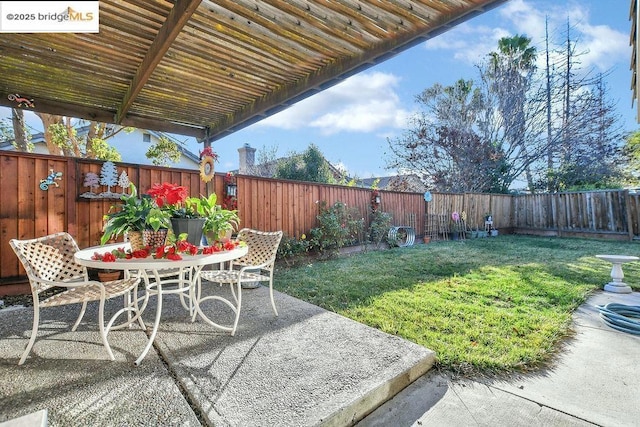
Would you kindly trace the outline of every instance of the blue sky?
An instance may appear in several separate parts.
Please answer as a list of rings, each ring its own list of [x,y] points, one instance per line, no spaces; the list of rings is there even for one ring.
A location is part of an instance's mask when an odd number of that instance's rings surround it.
[[[606,79],[612,100],[616,103],[625,130],[637,130],[635,107],[631,107],[630,72],[631,48],[629,44],[630,21],[629,16],[630,0],[591,0],[573,1],[551,0],[511,0],[506,3],[435,38],[412,48],[333,87],[306,99],[279,113],[213,143],[213,148],[221,156],[215,170],[223,172],[238,167],[238,149],[246,143],[259,150],[276,150],[278,156],[285,156],[294,151],[302,152],[313,142],[332,163],[344,166],[350,174],[363,178],[392,175],[396,171],[386,170],[385,153],[388,149],[387,138],[399,136],[407,126],[407,118],[416,111],[415,95],[436,83],[448,85],[461,78],[477,79],[475,67],[489,52],[496,49],[498,39],[520,33],[530,37],[540,52],[544,47],[544,23],[547,16],[552,37],[562,37],[568,17],[573,26],[572,35],[579,41],[578,50],[588,52],[580,58],[584,70],[594,67],[596,71],[612,71]],[[201,146],[191,139],[179,137],[196,153]]]
[[[588,52],[580,57],[582,69],[593,67],[598,71],[612,70],[606,80],[626,130],[637,130],[635,110],[631,108],[630,71],[631,48],[629,44],[630,21],[629,21],[630,0],[586,0],[580,1],[536,0],[512,0],[435,38],[401,53],[389,60],[354,76],[342,83],[304,100],[282,112],[215,142],[213,147],[221,155],[217,169],[223,171],[237,168],[237,149],[247,142],[257,150],[277,148],[277,154],[282,157],[292,151],[303,152],[311,142],[316,144],[332,164],[343,164],[349,172],[361,178],[391,175],[396,171],[385,170],[385,153],[388,149],[387,137],[399,136],[407,126],[406,120],[417,108],[414,99],[422,90],[436,83],[448,85],[461,78],[477,78],[475,64],[479,63],[487,53],[496,49],[498,39],[520,33],[529,36],[540,52],[544,47],[544,23],[547,15],[552,36],[561,37],[569,17],[574,37],[579,40],[578,50]]]

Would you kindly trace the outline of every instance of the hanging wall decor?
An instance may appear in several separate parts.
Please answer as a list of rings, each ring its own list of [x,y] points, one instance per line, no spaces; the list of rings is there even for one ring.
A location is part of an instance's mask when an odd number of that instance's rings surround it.
[[[80,194],[80,197],[87,198],[95,198],[99,197],[95,191],[100,185],[100,179],[97,173],[89,171],[85,175],[84,179],[83,186],[89,188],[89,191]]]
[[[371,206],[372,212],[376,212],[378,209],[381,203],[381,198],[378,189],[374,189],[372,192],[371,197]]]
[[[200,177],[204,182],[208,182],[212,180],[214,176],[214,164],[217,160],[218,156],[210,147],[205,147],[200,153]]]
[[[118,186],[118,181],[119,177],[116,165],[112,161],[107,161],[103,163],[100,173],[100,184],[107,187],[106,191],[101,193],[100,197],[106,198],[110,198],[119,199],[121,194],[112,190],[112,187]]]
[[[50,169],[50,173],[49,174],[45,179],[41,179],[39,185],[40,189],[45,191],[48,190],[50,185],[54,185],[57,187],[59,187],[58,181],[62,179],[62,172],[56,172],[55,173],[53,169]]]
[[[227,172],[224,178],[224,196],[222,204],[223,209],[232,210],[237,210],[237,194],[238,196],[237,187],[237,180],[235,175],[231,172]]]
[[[30,108],[34,108],[35,104],[33,99],[29,99],[24,97],[22,97],[18,94],[9,94],[7,97],[9,101],[14,101],[17,103],[17,107],[21,108],[26,107]]]

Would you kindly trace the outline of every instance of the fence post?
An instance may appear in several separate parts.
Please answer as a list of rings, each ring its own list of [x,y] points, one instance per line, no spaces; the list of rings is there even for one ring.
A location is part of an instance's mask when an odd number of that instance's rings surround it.
[[[561,216],[560,213],[560,205],[561,201],[560,199],[560,195],[556,194],[554,194],[552,199],[552,203],[555,205],[553,214],[557,229],[557,235],[558,237],[562,237],[562,227],[560,223]]]
[[[633,224],[631,210],[631,200],[629,194],[629,190],[625,189],[624,192],[625,207],[626,221],[627,227],[628,229],[629,241],[633,241],[634,235]]]

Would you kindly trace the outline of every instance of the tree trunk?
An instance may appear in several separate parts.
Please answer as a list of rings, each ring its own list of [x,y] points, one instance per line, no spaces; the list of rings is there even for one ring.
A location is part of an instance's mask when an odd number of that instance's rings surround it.
[[[14,135],[15,144],[16,150],[23,152],[30,152],[28,139],[27,141],[26,129],[23,110],[21,109],[12,108],[12,120]]]
[[[63,122],[63,117],[46,113],[40,113],[36,112],[35,114],[40,118],[43,124],[44,133],[44,137],[49,154],[56,155],[64,155],[63,150],[54,143],[49,127],[53,124],[59,124]]]

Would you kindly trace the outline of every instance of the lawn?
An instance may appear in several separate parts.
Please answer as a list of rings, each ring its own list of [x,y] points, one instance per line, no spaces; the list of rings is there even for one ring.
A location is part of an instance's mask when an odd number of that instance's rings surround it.
[[[596,254],[638,255],[640,248],[636,242],[621,242],[587,239],[510,236],[492,238],[437,242],[412,247],[359,253],[325,261],[306,259],[295,267],[278,266],[273,285],[277,290],[392,334],[397,335],[435,351],[439,367],[459,373],[495,374],[535,369],[551,361],[562,339],[571,335],[571,314],[593,292],[609,281],[611,264],[596,258]],[[640,291],[640,263],[624,264],[625,282]]]

